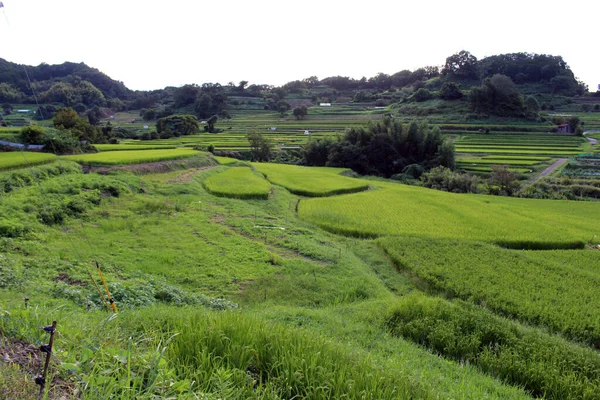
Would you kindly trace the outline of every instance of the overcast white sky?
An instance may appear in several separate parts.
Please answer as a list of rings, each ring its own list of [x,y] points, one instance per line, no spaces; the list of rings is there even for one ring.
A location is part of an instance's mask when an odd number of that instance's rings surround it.
[[[5,7],[0,9],[0,58],[27,65],[54,64],[66,61],[83,62],[138,90],[155,89],[192,83],[241,81],[278,85],[315,75],[321,78],[334,75],[369,77],[379,72],[391,74],[401,70],[443,64],[446,57],[464,49],[480,58],[501,53],[531,52],[563,56],[575,74],[595,91],[600,81],[600,54],[597,49],[597,31],[593,28],[600,13],[600,0],[545,1],[533,0],[505,0],[500,2],[461,0],[382,1],[322,0],[285,1],[281,0],[170,0],[166,1],[112,0],[1,0]]]

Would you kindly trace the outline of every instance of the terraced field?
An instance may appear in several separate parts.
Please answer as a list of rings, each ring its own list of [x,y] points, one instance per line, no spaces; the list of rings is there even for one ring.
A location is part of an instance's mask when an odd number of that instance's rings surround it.
[[[74,161],[86,165],[122,165],[143,163],[154,162],[187,158],[200,154],[198,151],[187,149],[164,149],[160,150],[147,150],[141,151],[137,150],[111,151],[97,153],[66,156],[62,156],[61,158]]]
[[[600,344],[600,311],[595,305],[595,301],[600,295],[600,271],[596,270],[600,262],[600,253],[588,251],[570,251],[581,257],[574,264],[564,251],[551,254],[502,249],[488,244],[456,240],[437,240],[414,238],[387,238],[377,240],[398,265],[411,271],[434,288],[447,292],[451,296],[481,304],[497,312],[531,324],[545,326],[576,341],[584,341],[590,344]],[[579,265],[585,261],[597,265],[595,270]],[[497,275],[502,270],[502,276]]]
[[[244,199],[268,199],[271,188],[271,184],[263,178],[258,176],[249,167],[234,167],[209,177],[203,183],[204,188],[210,193],[214,195],[233,198]]]
[[[57,160],[57,157],[53,154],[34,152],[26,152],[17,151],[13,152],[0,152],[0,171],[22,168],[29,166],[44,164],[53,162]]]
[[[282,186],[289,190],[290,192],[304,196],[315,197],[329,196],[338,194],[359,192],[369,189],[368,182],[338,175],[342,172],[348,170],[341,168],[313,168],[278,164],[256,163],[252,163],[253,167],[258,171],[264,174],[271,183]]]
[[[600,217],[595,203],[507,198],[481,195],[455,194],[415,187],[378,182],[380,189],[367,192],[329,198],[304,200],[299,204],[299,216],[333,232],[360,237],[369,237],[387,235],[396,235],[437,238],[450,238],[486,241],[517,249],[566,248],[580,248],[595,235],[599,235]]]

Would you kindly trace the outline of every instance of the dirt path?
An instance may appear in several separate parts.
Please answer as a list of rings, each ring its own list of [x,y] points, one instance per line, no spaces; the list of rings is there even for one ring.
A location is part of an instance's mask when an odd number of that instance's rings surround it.
[[[541,178],[546,176],[553,172],[554,171],[562,165],[569,159],[565,158],[561,158],[557,160],[552,164],[552,165],[548,167],[538,175],[534,178],[525,184],[523,187],[526,187],[534,183]]]
[[[598,140],[594,138],[587,137],[586,135],[589,133],[597,133],[600,131],[588,131],[583,133],[584,137],[589,141],[592,146],[594,146],[598,144]]]
[[[204,167],[193,169],[187,170],[181,174],[176,177],[175,179],[169,180],[165,183],[182,183],[191,182],[194,176],[198,173],[202,171],[209,170],[214,168],[217,166],[206,166],[208,167]]]

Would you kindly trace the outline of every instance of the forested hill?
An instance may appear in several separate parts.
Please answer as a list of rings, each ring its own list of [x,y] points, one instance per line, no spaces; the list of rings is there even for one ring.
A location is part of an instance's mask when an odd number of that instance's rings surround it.
[[[84,63],[77,63],[67,62],[57,65],[50,65],[43,63],[37,66],[27,66],[26,70],[22,65],[0,59],[0,101],[14,103],[28,103],[34,101],[27,77],[27,73],[43,103],[82,103],[87,106],[103,105],[110,99],[130,100],[134,93],[121,82],[114,80],[97,69],[88,66]]]
[[[279,87],[263,84],[250,84],[246,81],[224,85],[218,83],[190,84],[179,88],[169,87],[152,91],[132,91],[122,83],[83,63],[66,62],[59,65],[42,64],[28,67],[0,59],[0,103],[11,104],[35,103],[26,70],[40,102],[49,108],[43,113],[50,116],[54,107],[69,106],[81,114],[91,109],[105,107],[113,111],[147,109],[153,109],[161,116],[182,112],[195,114],[200,118],[207,118],[214,114],[227,118],[228,97],[259,97],[265,100],[265,109],[284,112],[290,109],[289,99],[303,99],[316,104],[320,102],[336,102],[373,103],[377,106],[405,105],[403,113],[417,112],[422,114],[423,110],[411,108],[410,104],[419,103],[427,104],[435,99],[460,104],[484,116],[488,113],[498,115],[526,116],[525,101],[528,95],[538,96],[537,100],[550,104],[559,96],[564,99],[587,93],[588,89],[584,83],[578,80],[561,56],[520,53],[496,55],[479,60],[466,50],[447,57],[442,65],[419,68],[413,71],[403,70],[393,74],[379,73],[372,77],[353,78],[342,76],[333,76],[320,79],[314,76],[289,82]],[[506,97],[510,107],[504,107],[506,101],[502,100],[500,106],[491,101]]]

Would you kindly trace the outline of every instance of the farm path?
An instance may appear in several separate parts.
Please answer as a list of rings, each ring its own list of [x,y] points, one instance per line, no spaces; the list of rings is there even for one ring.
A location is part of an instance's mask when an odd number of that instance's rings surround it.
[[[182,183],[191,182],[194,176],[198,173],[202,171],[209,170],[215,168],[215,166],[207,166],[209,167],[204,167],[187,170],[181,174],[176,177],[175,179],[169,180],[165,183]]]
[[[524,185],[523,188],[524,188],[534,183],[541,178],[548,175],[558,168],[568,160],[567,158],[558,158],[552,165],[548,167],[538,175]]]
[[[587,131],[583,133],[584,137],[589,141],[592,146],[597,145],[598,143],[597,139],[588,137],[586,135],[589,133],[596,133],[600,131],[596,131],[594,130],[592,131]]]

